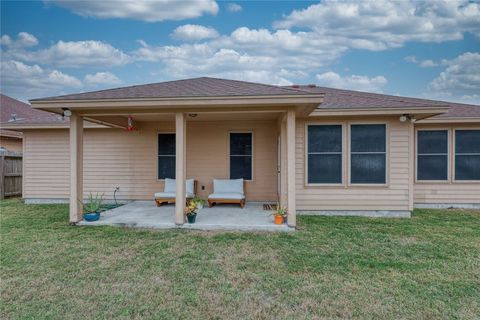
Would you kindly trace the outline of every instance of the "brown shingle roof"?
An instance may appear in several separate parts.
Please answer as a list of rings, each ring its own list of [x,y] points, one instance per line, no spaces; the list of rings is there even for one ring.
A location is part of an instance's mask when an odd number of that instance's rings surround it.
[[[450,112],[434,118],[471,117],[480,117],[480,106],[398,96],[314,86],[277,86],[240,81],[205,77],[141,85],[59,96],[33,100],[31,101],[52,100],[112,99],[145,98],[211,97],[234,96],[252,96],[325,94],[324,101],[318,109],[387,108],[450,107]]]
[[[480,117],[480,106],[432,100],[416,98],[389,95],[356,91],[324,87],[302,86],[298,86],[300,89],[314,93],[325,93],[324,102],[320,105],[318,109],[337,109],[360,108],[396,108],[419,107],[433,107],[438,106],[444,107],[446,106],[450,108],[448,112],[444,114],[433,117],[436,118],[449,118],[456,117],[460,118],[467,117]]]
[[[125,87],[82,93],[51,97],[31,100],[31,101],[52,100],[115,99],[142,98],[153,98],[206,97],[239,96],[259,96],[282,95],[308,95],[312,93],[305,91],[292,88],[241,81],[205,77],[197,78],[171,81]]]
[[[12,98],[2,94],[0,94],[0,123],[5,124],[14,124],[37,123],[41,124],[48,123],[66,123],[66,120],[64,120],[60,117],[58,115],[40,110],[34,109],[28,104]]]

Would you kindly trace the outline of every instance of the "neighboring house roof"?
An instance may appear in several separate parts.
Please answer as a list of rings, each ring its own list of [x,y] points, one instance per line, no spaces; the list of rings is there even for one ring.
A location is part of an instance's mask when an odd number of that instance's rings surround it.
[[[299,86],[290,86],[314,93],[321,93],[325,94],[324,101],[316,110],[327,109],[341,109],[374,108],[395,108],[418,107],[432,107],[437,106],[442,107],[449,106],[449,112],[435,116],[431,119],[469,118],[470,117],[480,118],[480,105],[472,105],[424,99],[372,93],[316,86],[312,85],[303,85]]]
[[[306,91],[292,88],[241,81],[204,77],[200,78],[196,78],[148,84],[117,88],[90,92],[58,96],[39,99],[33,99],[30,101],[73,100],[112,99],[147,98],[192,98],[196,97],[255,96],[277,96],[308,95],[312,93]]]
[[[64,119],[60,116],[56,114],[51,113],[40,110],[34,109],[28,104],[12,98],[6,95],[0,94],[0,124],[49,124],[56,123],[54,124],[67,123],[69,120]]]

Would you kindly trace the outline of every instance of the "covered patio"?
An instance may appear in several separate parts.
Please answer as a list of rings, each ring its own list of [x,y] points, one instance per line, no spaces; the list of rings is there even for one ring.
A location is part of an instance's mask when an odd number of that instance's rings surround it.
[[[264,210],[263,203],[255,202],[247,203],[243,209],[236,205],[218,205],[211,208],[206,207],[198,210],[196,221],[194,224],[175,224],[174,220],[175,216],[175,205],[164,205],[160,207],[155,206],[154,201],[134,201],[120,207],[106,211],[101,216],[100,220],[93,222],[80,221],[77,225],[84,226],[111,226],[130,227],[152,229],[168,229],[177,228],[203,230],[213,230],[266,231],[279,231],[284,232],[293,231],[294,228],[289,227],[285,224],[281,225],[274,225],[270,210]]]
[[[151,198],[155,192],[162,191],[164,178],[176,179],[175,204],[164,208],[156,208],[153,202],[134,202],[105,214],[98,224],[115,224],[159,228],[180,227],[185,228],[255,230],[295,228],[296,224],[296,203],[295,142],[296,118],[309,115],[323,100],[323,95],[308,93],[300,90],[226,80],[200,78],[194,79],[49,98],[30,101],[33,107],[69,116],[70,190],[70,223],[84,225],[82,203],[78,200],[87,197],[84,180],[94,186],[108,185],[111,190],[124,175],[127,182],[119,189],[129,191],[124,200],[145,200]],[[212,193],[212,179],[232,179],[244,177],[246,209],[226,205],[200,210],[197,223],[193,226],[185,225],[186,179],[199,180],[199,196],[205,198]],[[113,161],[121,158],[119,167],[124,163],[130,164],[118,172],[112,183],[102,181],[102,171],[91,163],[97,163],[100,150],[107,150],[108,140],[96,140],[85,143],[84,120],[108,127],[136,132],[128,136],[110,134],[109,139],[121,139],[129,156],[125,157],[118,147],[112,147],[111,153],[102,156]],[[230,153],[229,134],[247,132],[253,138],[249,154],[251,175],[232,177],[230,162]],[[287,226],[275,227],[270,212],[263,209],[256,201],[278,202],[287,209]],[[168,152],[160,154],[160,148],[154,140],[160,133],[174,135]],[[171,171],[168,175],[160,176],[160,165],[151,165],[156,157],[173,157],[168,167]],[[97,174],[84,178],[84,164]],[[100,141],[105,144],[90,148],[94,144]],[[89,187],[94,193],[99,190]],[[109,162],[106,166],[111,171]],[[146,171],[150,176],[143,176]]]

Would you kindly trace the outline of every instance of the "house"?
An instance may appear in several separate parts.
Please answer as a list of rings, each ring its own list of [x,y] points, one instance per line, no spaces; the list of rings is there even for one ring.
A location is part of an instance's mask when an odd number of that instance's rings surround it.
[[[79,200],[90,192],[103,192],[110,199],[118,186],[117,198],[123,200],[151,200],[155,192],[162,190],[165,178],[176,178],[176,224],[182,224],[185,201],[185,178],[195,178],[198,182],[200,196],[207,197],[212,191],[212,179],[217,178],[245,178],[246,201],[279,201],[288,208],[288,225],[296,226],[296,214],[326,213],[395,216],[408,216],[415,206],[441,207],[446,206],[480,207],[480,106],[318,87],[314,85],[284,87],[230,80],[203,77],[30,100],[33,108],[70,116],[70,123],[52,124],[13,123],[7,126],[9,130],[22,130],[24,137],[24,198],[30,202],[64,201],[70,199],[70,221],[76,222],[82,219]]]
[[[3,129],[4,126],[17,123],[38,123],[52,125],[56,123],[68,123],[60,117],[58,115],[31,108],[30,105],[0,93],[0,148],[10,151],[17,152],[22,152],[22,133],[18,131],[8,130]]]

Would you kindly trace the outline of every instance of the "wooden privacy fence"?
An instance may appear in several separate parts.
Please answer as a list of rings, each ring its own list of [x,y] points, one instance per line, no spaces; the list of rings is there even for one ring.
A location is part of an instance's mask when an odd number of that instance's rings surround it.
[[[13,152],[4,151],[0,151],[0,199],[4,199],[5,197],[16,196],[22,196],[22,154]]]

